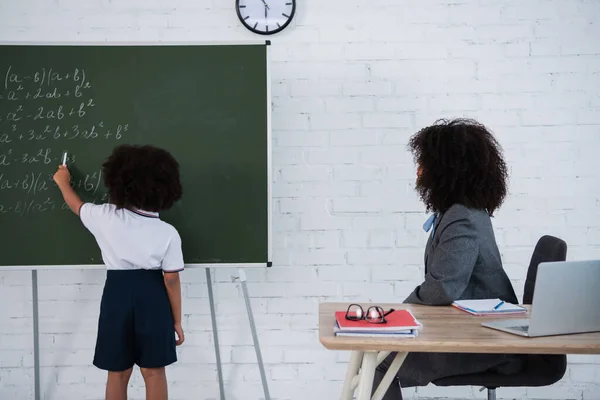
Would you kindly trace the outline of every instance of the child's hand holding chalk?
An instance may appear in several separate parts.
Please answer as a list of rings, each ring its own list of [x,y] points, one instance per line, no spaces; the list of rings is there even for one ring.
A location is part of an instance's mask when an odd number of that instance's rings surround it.
[[[59,187],[63,187],[70,186],[70,180],[71,178],[70,173],[67,167],[63,164],[58,167],[58,169],[54,175],[53,178],[56,183]]]
[[[63,154],[62,161],[61,165],[59,165],[58,169],[53,176],[54,180],[61,192],[65,202],[69,207],[74,214],[79,215],[80,210],[83,203],[80,197],[76,193],[71,186],[71,178],[70,173],[66,165],[67,157],[67,153],[66,150]]]
[[[58,168],[58,171],[54,174],[53,178],[59,187],[62,185],[70,185],[70,172],[66,166],[67,156],[67,151],[64,151],[61,162],[61,164]]]

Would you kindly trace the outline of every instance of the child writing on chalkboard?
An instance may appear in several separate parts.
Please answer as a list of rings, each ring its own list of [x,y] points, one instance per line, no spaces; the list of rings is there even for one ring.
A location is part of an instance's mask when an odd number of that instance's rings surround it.
[[[107,275],[101,302],[97,339],[93,364],[107,372],[106,400],[126,400],[128,383],[135,363],[139,366],[145,382],[147,400],[167,400],[168,396],[165,368],[177,360],[175,347],[183,343],[184,335],[181,324],[181,293],[179,273],[184,267],[180,236],[174,227],[159,219],[159,212],[170,208],[182,195],[178,162],[165,150],[149,146],[122,145],[116,148],[102,166],[104,182],[108,189],[109,203],[99,205],[83,202],[70,185],[70,174],[66,166],[60,165],[54,178],[69,208],[80,217],[82,223],[94,236],[101,250],[103,260],[107,267]]]

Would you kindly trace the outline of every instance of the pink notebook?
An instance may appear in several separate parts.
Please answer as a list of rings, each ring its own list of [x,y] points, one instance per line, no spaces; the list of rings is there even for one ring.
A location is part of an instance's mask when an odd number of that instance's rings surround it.
[[[419,322],[409,310],[396,310],[385,316],[386,323],[380,324],[368,322],[364,320],[356,321],[346,320],[346,311],[339,311],[335,313],[336,320],[340,330],[346,332],[359,331],[363,332],[368,331],[398,331],[419,329],[422,326]]]

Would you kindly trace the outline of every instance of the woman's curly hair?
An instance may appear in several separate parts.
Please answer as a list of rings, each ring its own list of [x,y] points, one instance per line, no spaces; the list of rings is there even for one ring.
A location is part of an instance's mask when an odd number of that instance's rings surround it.
[[[421,172],[416,184],[416,188],[428,211],[444,212],[456,203],[472,208],[486,210],[491,216],[503,202],[507,193],[507,184],[508,174],[501,147],[492,134],[485,126],[471,119],[455,119],[453,120],[439,120],[433,125],[420,130],[410,140],[408,145]]]
[[[179,164],[173,156],[165,150],[151,146],[122,145],[115,148],[112,153],[102,165],[102,170],[105,184],[108,189],[109,201],[119,208],[138,209],[153,212],[168,210],[182,197],[182,188],[180,180]]]

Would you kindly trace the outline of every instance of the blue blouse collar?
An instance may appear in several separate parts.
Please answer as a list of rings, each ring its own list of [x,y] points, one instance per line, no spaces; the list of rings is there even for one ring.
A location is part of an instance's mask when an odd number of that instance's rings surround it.
[[[427,219],[423,225],[423,228],[425,232],[428,232],[433,229],[432,234],[434,233],[435,229],[435,223],[437,219],[438,215],[437,213],[434,213]]]

